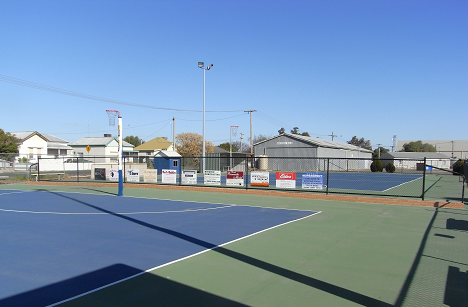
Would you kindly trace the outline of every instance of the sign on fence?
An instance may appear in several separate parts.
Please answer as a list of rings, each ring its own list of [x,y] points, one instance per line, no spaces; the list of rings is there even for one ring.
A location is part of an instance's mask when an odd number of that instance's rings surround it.
[[[321,173],[302,173],[302,188],[305,189],[323,189],[323,174]]]
[[[144,171],[143,178],[144,182],[151,182],[156,183],[157,181],[157,169],[147,169]]]
[[[129,182],[139,182],[140,180],[139,173],[139,169],[128,169],[127,172],[127,176],[126,180]]]
[[[168,183],[175,184],[176,182],[177,175],[177,171],[174,169],[162,169],[162,182],[164,183]]]
[[[109,172],[109,180],[112,181],[119,181],[119,171],[116,169],[110,169]]]
[[[221,171],[213,170],[205,170],[204,173],[204,184],[207,185],[221,185]]]
[[[296,174],[292,172],[277,172],[276,175],[276,187],[279,188],[296,188]]]
[[[97,180],[106,180],[106,169],[104,168],[95,168],[94,173],[94,179]]]
[[[253,171],[255,172],[251,172],[251,186],[259,186],[268,187],[269,185],[269,172],[261,171]]]
[[[244,185],[244,173],[241,171],[228,171],[226,177],[226,185],[230,185],[230,186],[234,185],[235,186],[240,186]]]
[[[182,184],[197,184],[197,170],[183,170],[182,173]]]

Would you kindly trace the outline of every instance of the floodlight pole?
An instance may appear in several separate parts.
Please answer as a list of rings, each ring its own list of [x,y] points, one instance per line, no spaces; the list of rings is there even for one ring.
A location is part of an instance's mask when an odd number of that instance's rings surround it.
[[[210,70],[212,68],[213,64],[212,64],[205,68],[204,66],[204,62],[198,62],[198,67],[202,69],[203,71],[203,122],[202,141],[202,173],[204,172],[205,168],[205,72],[206,70]]]

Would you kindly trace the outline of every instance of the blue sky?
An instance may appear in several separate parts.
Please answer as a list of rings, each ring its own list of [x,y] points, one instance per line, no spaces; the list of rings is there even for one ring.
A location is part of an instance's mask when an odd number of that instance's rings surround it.
[[[196,66],[199,61],[215,65],[206,75],[206,139],[216,145],[230,140],[230,126],[238,125],[246,143],[250,135],[250,115],[244,111],[253,109],[253,135],[275,136],[282,126],[288,132],[294,127],[315,137],[330,139],[333,131],[336,141],[347,142],[354,136],[391,148],[393,134],[400,140],[466,140],[466,109],[468,98],[468,1],[399,1],[351,0],[309,1],[155,1],[74,1],[62,0],[50,1],[0,0],[0,99],[1,103],[0,128],[8,132],[33,131],[53,134],[70,142],[86,136],[101,136],[105,133],[117,134],[117,128],[109,126],[106,109],[121,111],[124,137],[132,134],[146,141],[159,136],[173,140],[172,118],[176,117],[175,126],[176,134],[184,132],[202,133],[203,71]],[[106,101],[61,94],[60,90],[101,98]],[[56,92],[29,87],[24,81],[44,85],[46,89],[60,89]]]

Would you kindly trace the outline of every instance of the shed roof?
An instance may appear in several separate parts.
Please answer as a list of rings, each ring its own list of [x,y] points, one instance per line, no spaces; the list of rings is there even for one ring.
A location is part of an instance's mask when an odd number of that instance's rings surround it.
[[[161,137],[157,137],[153,139],[138,146],[134,148],[134,150],[139,151],[145,151],[164,150],[168,148],[169,148],[172,143]]]
[[[422,159],[426,158],[433,159],[449,159],[451,158],[446,155],[441,153],[431,152],[388,152],[386,153],[381,155],[380,159],[394,159],[392,158],[401,159]]]
[[[372,153],[373,151],[349,144],[335,141],[333,141],[317,138],[305,136],[295,134],[283,133],[283,134],[275,136],[266,140],[254,144],[254,146],[262,143],[282,136],[286,136],[290,138],[299,140],[320,147],[351,150],[354,151],[367,152]]]
[[[155,155],[155,157],[165,157],[174,158],[178,158],[183,157],[180,154],[174,151],[159,150]]]

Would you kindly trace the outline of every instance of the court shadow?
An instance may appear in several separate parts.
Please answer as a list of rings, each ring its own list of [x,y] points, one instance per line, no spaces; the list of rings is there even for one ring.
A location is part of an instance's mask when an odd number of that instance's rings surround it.
[[[36,289],[0,300],[0,306],[19,307],[29,306],[30,307],[51,305],[99,288],[119,280],[133,276],[140,275],[136,278],[133,278],[74,299],[59,305],[63,306],[154,306],[155,301],[157,306],[225,306],[242,307],[246,305],[215,295],[206,292],[153,274],[143,272],[133,267],[122,264],[116,264],[111,266]]]
[[[95,205],[87,203],[69,196],[57,193],[49,192],[76,202],[81,204],[124,220],[170,235],[174,237],[197,245],[221,254],[246,264],[251,265],[269,272],[300,283],[323,291],[350,301],[364,306],[381,307],[389,307],[393,305],[379,300],[327,282],[308,276],[290,270],[264,261],[214,244],[182,233],[145,222],[132,217],[113,212]]]
[[[87,190],[99,192],[105,194],[114,195],[118,195],[118,193],[106,191],[98,189],[86,188],[83,187],[82,189]]]
[[[468,299],[468,272],[460,272],[459,268],[451,266],[449,266],[447,275],[445,293],[444,300],[444,304],[445,304],[451,307],[462,307],[467,305]]]
[[[464,220],[459,220],[451,218],[448,218],[446,222],[446,228],[448,229],[457,230],[468,231],[468,221]]]

